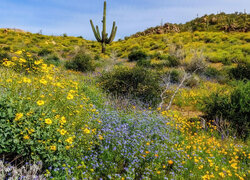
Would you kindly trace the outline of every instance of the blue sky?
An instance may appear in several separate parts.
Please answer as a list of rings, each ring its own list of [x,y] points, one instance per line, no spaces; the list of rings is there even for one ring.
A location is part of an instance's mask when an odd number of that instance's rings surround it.
[[[61,35],[64,33],[74,36],[82,36],[87,39],[94,40],[94,37],[89,22],[90,17],[94,22],[94,24],[101,25],[103,6],[103,0],[0,0],[0,28],[6,27],[22,29],[31,32],[36,33],[42,30],[43,34],[52,35]],[[222,11],[229,13],[237,11],[242,13],[245,9],[249,14],[250,0],[107,0],[107,28],[109,33],[112,25],[112,21],[116,21],[118,26],[117,39],[122,38],[143,30],[149,27],[160,25],[163,19],[163,22],[180,23],[184,23],[194,18],[198,15],[201,16],[205,14],[216,13]]]

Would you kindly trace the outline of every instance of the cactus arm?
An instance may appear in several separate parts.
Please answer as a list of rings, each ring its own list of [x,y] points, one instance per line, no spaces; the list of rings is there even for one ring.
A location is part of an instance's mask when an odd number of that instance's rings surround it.
[[[110,43],[114,40],[116,33],[117,29],[117,25],[116,27],[115,22],[113,22],[113,25],[112,30],[110,36],[110,38],[106,41],[108,45]]]
[[[93,23],[91,19],[90,22],[90,23],[94,34],[96,39],[97,39],[98,42],[101,42],[101,40],[98,35],[95,28]]]
[[[102,40],[102,39],[100,35],[99,27],[97,25],[96,28],[97,35],[100,40],[101,42]]]
[[[114,33],[111,39],[111,42],[114,40],[117,32],[117,27],[116,25]]]

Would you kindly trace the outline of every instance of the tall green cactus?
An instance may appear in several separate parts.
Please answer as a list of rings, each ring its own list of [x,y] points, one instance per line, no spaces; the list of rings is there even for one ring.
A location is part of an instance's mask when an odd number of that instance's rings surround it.
[[[117,31],[117,25],[116,27],[115,22],[114,20],[113,25],[111,33],[109,39],[108,37],[108,33],[106,33],[106,1],[104,1],[104,8],[103,17],[102,24],[103,22],[102,38],[98,27],[97,25],[95,29],[93,22],[91,21],[93,20],[90,20],[90,24],[91,24],[94,35],[98,42],[102,43],[102,53],[105,53],[106,49],[106,44],[110,44],[114,39]]]

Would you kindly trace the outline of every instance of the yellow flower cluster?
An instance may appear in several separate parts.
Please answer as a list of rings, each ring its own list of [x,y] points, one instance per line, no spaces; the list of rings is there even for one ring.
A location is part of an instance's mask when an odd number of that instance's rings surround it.
[[[29,52],[25,52],[24,50],[22,51],[18,51],[14,53],[14,56],[9,59],[5,58],[1,64],[0,62],[0,66],[2,64],[3,66],[14,69],[17,71],[24,71],[29,73],[34,72],[47,73],[52,72],[52,70],[56,68],[55,67],[54,65],[48,65],[44,63],[42,59],[38,60],[35,60]]]
[[[183,160],[183,164],[192,164],[198,172],[199,170],[201,174],[204,172],[203,168],[209,168],[211,171],[211,173],[205,172],[201,178],[206,180],[211,179],[218,177],[219,179],[228,178],[242,179],[246,178],[246,172],[241,170],[241,163],[248,160],[247,147],[243,145],[239,145],[218,139],[213,136],[211,136],[209,132],[214,133],[215,129],[213,125],[209,124],[208,125],[210,129],[208,132],[202,131],[203,127],[201,122],[191,122],[186,118],[181,115],[178,111],[163,111],[162,114],[174,120],[165,124],[168,126],[171,126],[179,130],[184,136],[184,140],[180,143],[175,145],[178,151],[182,152]],[[172,164],[171,160],[167,162]],[[192,130],[195,129],[195,132]]]
[[[17,113],[14,120],[16,121],[20,120],[23,116],[23,113]]]
[[[79,141],[84,142],[86,149],[92,147],[93,143],[90,139],[97,133],[95,128],[86,125],[91,121],[94,114],[98,114],[98,112],[89,101],[90,100],[82,91],[80,87],[84,81],[76,81],[76,76],[64,71],[58,71],[58,69],[50,69],[47,65],[43,65],[43,60],[34,61],[35,65],[47,70],[39,74],[34,75],[18,73],[15,71],[4,68],[0,68],[0,87],[8,87],[12,89],[9,92],[11,97],[15,98],[15,103],[19,103],[18,105],[19,109],[24,110],[29,107],[27,112],[20,112],[16,113],[14,119],[15,127],[20,128],[21,139],[29,142],[43,144],[46,150],[52,152],[64,150],[70,150]],[[13,62],[25,64],[25,60],[29,61],[29,57],[23,58],[24,51],[20,51],[15,54],[19,55],[8,62]],[[36,133],[42,134],[46,134],[47,139],[38,139]],[[80,138],[75,136],[76,131],[85,135]],[[80,74],[77,79],[83,77]],[[103,138],[101,135],[99,139]],[[100,119],[98,122],[101,123]]]

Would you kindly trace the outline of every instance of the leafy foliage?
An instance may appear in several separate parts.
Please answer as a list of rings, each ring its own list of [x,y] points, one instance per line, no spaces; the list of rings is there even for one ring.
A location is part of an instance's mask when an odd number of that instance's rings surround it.
[[[250,113],[250,82],[245,83],[241,82],[231,94],[227,94],[219,92],[213,93],[209,98],[205,98],[204,101],[204,105],[203,110],[207,115],[209,119],[215,119],[215,117],[221,117],[227,120],[232,123],[235,128],[237,135],[243,137],[247,138],[249,135],[250,121],[249,123]]]
[[[86,54],[82,52],[78,53],[71,61],[67,61],[65,65],[65,66],[67,69],[71,69],[77,71],[85,72],[89,71],[93,71],[95,68],[95,67],[92,60],[91,56]]]
[[[159,97],[160,91],[159,80],[160,80],[158,75],[150,70],[141,67],[137,67],[130,69],[131,68],[121,67],[117,68],[110,72],[104,72],[100,78],[99,79],[100,86],[105,90],[110,93],[114,95],[125,96],[127,96],[138,99],[144,102],[144,103],[148,103],[154,106],[159,102]]]
[[[138,50],[140,51],[133,51],[128,55],[128,59],[131,63],[131,61],[136,61],[143,60],[147,59],[147,54],[145,52]]]
[[[237,67],[231,69],[230,72],[231,77],[236,78],[234,79],[241,80],[246,79],[250,80],[250,63],[248,62],[244,62],[246,63],[239,63],[238,62]]]

